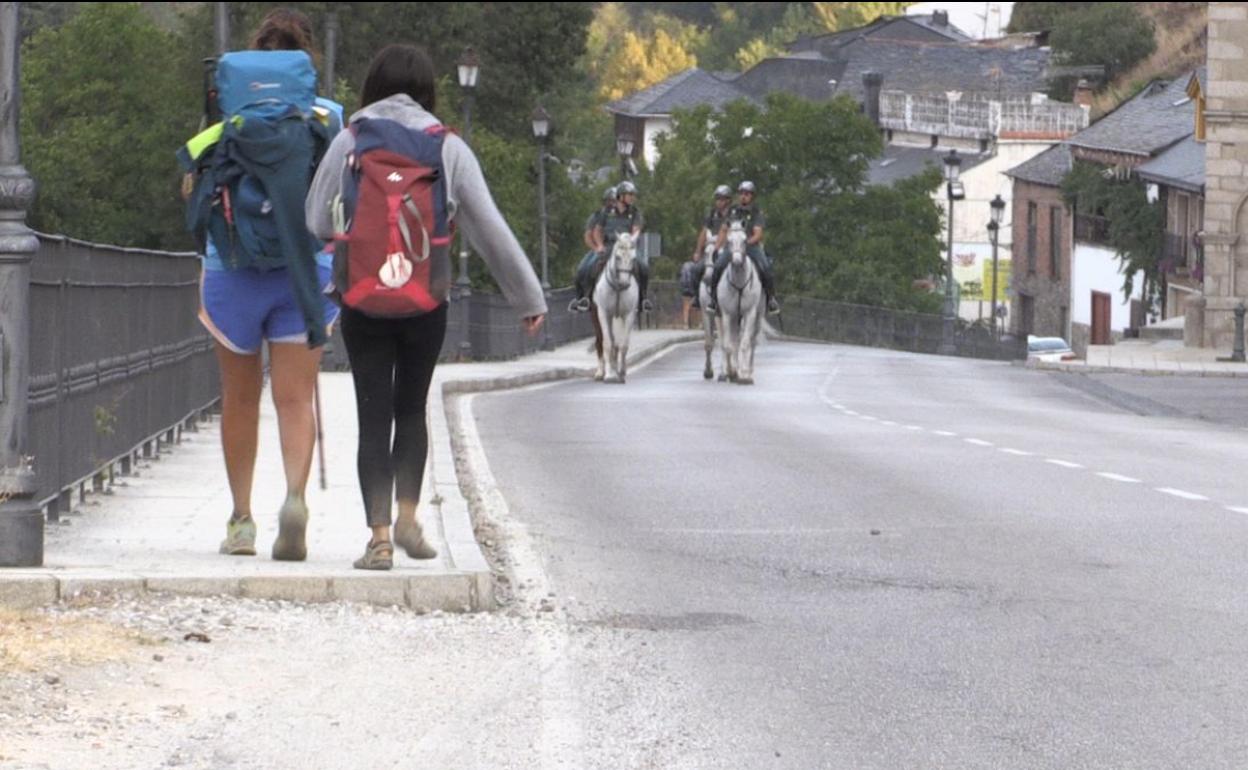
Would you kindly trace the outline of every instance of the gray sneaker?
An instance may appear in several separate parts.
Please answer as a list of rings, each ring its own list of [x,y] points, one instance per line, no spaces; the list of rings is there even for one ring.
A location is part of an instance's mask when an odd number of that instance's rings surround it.
[[[231,518],[227,523],[227,536],[222,542],[219,549],[220,554],[235,556],[256,556],[255,542],[256,538],[256,528],[254,520],[249,516],[242,519]]]
[[[306,503],[301,499],[288,496],[279,514],[279,533],[272,549],[272,559],[283,561],[302,561],[306,559],[306,531],[309,515]]]

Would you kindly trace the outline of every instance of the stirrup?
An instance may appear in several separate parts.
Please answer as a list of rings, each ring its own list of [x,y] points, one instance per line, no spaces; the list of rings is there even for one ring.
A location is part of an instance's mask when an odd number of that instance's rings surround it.
[[[641,304],[641,308],[643,312],[653,312],[653,306],[652,302],[648,299],[643,299]]]
[[[767,314],[774,315],[781,313],[781,309],[777,299],[774,297],[770,297],[767,302]]]

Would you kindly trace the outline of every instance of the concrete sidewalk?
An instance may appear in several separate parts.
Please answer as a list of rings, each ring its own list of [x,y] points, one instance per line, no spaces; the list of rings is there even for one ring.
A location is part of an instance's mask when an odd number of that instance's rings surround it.
[[[262,407],[260,446],[253,496],[253,511],[259,528],[256,557],[225,557],[216,553],[231,506],[216,420],[185,436],[183,443],[143,464],[104,493],[91,495],[58,525],[49,524],[44,568],[0,570],[0,606],[36,606],[84,594],[165,592],[194,595],[228,595],[298,601],[343,600],[405,606],[420,610],[471,611],[491,608],[493,578],[475,537],[467,503],[459,488],[444,401],[461,393],[504,389],[591,375],[596,361],[585,340],[511,362],[439,365],[430,397],[430,455],[420,515],[439,558],[420,563],[396,552],[394,570],[376,574],[351,568],[368,540],[355,470],[357,431],[351,374],[327,372],[320,377],[328,489],[319,490],[315,461],[308,496],[312,516],[308,532],[309,558],[301,563],[274,562],[268,556],[276,531],[276,514],[285,493],[276,417],[267,393]],[[640,361],[678,343],[701,338],[686,331],[634,331],[630,361]]]
[[[1218,358],[1229,358],[1230,350],[1185,347],[1181,340],[1129,340],[1108,346],[1089,346],[1086,360],[1060,363],[1029,363],[1028,367],[1043,370],[1088,373],[1124,373],[1154,375],[1212,377],[1248,377],[1248,364],[1219,361]]]

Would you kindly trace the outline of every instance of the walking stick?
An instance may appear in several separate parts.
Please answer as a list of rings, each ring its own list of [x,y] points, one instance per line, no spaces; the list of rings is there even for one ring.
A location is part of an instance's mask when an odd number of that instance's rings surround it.
[[[324,443],[322,411],[319,384],[319,376],[318,381],[314,388],[315,421],[316,425],[316,438],[319,462],[319,484],[321,490],[327,490],[326,465]]]

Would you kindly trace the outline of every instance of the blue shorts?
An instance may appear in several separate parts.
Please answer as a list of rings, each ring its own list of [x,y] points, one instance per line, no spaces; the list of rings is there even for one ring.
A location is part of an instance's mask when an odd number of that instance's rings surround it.
[[[246,355],[258,354],[264,340],[274,343],[307,343],[307,334],[304,319],[293,292],[287,271],[223,270],[204,268],[201,277],[201,304],[199,319],[216,340],[233,352]],[[338,318],[339,309],[326,296],[323,300],[325,326],[329,330]],[[326,265],[318,265],[318,278],[324,288],[332,282],[332,269]]]

